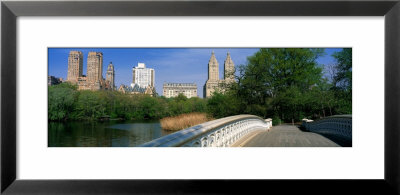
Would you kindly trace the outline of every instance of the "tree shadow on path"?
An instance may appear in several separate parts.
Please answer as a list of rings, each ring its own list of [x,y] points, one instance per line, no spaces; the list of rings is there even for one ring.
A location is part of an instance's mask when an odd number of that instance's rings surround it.
[[[321,133],[313,132],[323,136],[339,145],[343,147],[352,147],[352,139],[350,139],[335,135],[325,133]],[[303,126],[299,125],[298,126],[298,127],[301,131],[306,132],[312,132],[310,131],[305,129]]]

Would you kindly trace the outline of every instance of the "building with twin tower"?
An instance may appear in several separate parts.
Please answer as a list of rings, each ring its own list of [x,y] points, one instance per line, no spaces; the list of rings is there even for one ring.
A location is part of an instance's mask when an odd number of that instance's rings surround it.
[[[217,59],[216,59],[214,51],[213,51],[211,55],[211,57],[208,63],[208,79],[205,84],[203,88],[203,94],[204,98],[207,98],[212,96],[213,92],[218,91],[223,92],[223,87],[227,84],[231,84],[229,83],[235,82],[234,73],[235,73],[235,69],[233,61],[231,58],[230,54],[228,51],[224,64],[224,79],[220,79],[219,76],[219,65]]]
[[[108,66],[106,75],[106,79],[103,78],[103,52],[89,52],[87,59],[87,74],[83,76],[83,53],[80,51],[70,51],[68,58],[68,65],[67,82],[78,85],[78,90],[115,90],[115,73],[113,65],[111,61]]]

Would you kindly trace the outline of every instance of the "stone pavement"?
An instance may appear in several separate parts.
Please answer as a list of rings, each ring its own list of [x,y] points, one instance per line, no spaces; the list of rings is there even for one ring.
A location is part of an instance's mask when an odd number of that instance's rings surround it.
[[[296,126],[289,125],[283,124],[284,125],[275,126],[269,131],[258,131],[255,135],[247,136],[243,139],[238,140],[233,146],[252,147],[339,147],[341,146],[327,138],[321,135],[312,132],[308,132],[302,131]]]

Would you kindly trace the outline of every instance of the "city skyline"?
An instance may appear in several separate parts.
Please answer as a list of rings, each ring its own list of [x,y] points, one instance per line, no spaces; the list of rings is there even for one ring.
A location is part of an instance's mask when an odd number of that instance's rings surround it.
[[[70,51],[82,51],[83,55],[83,73],[85,74],[87,70],[87,56],[90,51],[103,52],[103,70],[106,70],[109,63],[112,62],[115,70],[115,84],[117,88],[122,84],[129,85],[132,83],[132,69],[139,63],[145,63],[147,67],[155,69],[157,73],[155,79],[155,85],[156,91],[159,95],[163,95],[163,84],[168,82],[179,83],[196,83],[198,88],[198,96],[203,98],[203,91],[200,87],[208,80],[208,73],[207,66],[212,52],[215,51],[215,56],[219,64],[219,78],[223,79],[223,64],[227,54],[229,51],[236,67],[247,62],[247,57],[252,55],[260,49],[258,48],[48,48],[48,75],[60,77],[66,80],[68,67],[68,55]],[[326,55],[321,57],[317,60],[319,64],[331,64],[335,62],[331,56],[333,52],[342,50],[339,48],[325,48]],[[105,72],[103,71],[103,77],[105,78]]]

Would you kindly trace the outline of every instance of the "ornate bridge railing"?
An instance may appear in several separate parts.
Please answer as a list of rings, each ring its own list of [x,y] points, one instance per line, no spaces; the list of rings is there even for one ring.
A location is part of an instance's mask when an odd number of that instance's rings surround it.
[[[179,131],[159,138],[138,146],[141,147],[228,147],[243,136],[255,130],[264,129],[266,130],[272,127],[272,120],[269,119],[265,120],[259,117],[252,115],[236,115],[211,121],[185,129]]]
[[[303,119],[302,124],[302,125],[305,129],[309,131],[328,135],[332,135],[348,140],[352,141],[352,115],[334,115],[336,116],[332,116],[321,119],[315,121],[307,119]]]

